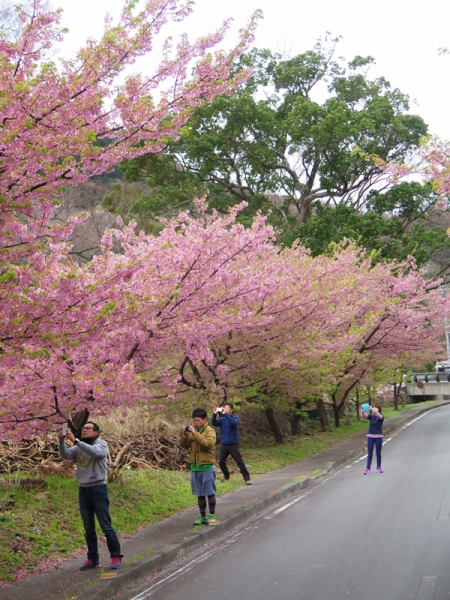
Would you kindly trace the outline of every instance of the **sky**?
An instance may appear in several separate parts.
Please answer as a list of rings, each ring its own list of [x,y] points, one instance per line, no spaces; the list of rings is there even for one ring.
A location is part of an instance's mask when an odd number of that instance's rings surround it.
[[[450,55],[439,55],[439,48],[450,48],[450,2],[446,0],[428,0],[422,3],[413,3],[409,0],[379,0],[375,2],[356,0],[241,0],[196,0],[193,14],[181,24],[167,25],[163,31],[165,37],[186,32],[193,38],[213,31],[228,17],[233,16],[235,29],[245,25],[250,15],[257,9],[262,9],[264,17],[257,29],[255,46],[282,52],[290,56],[312,49],[316,41],[327,32],[343,38],[338,47],[338,55],[350,60],[356,55],[371,56],[376,60],[376,66],[371,69],[369,76],[383,76],[395,87],[411,97],[411,113],[420,115],[428,125],[431,133],[450,141]],[[99,37],[103,29],[103,20],[106,13],[117,16],[125,0],[51,0],[54,7],[61,6],[64,10],[63,25],[70,29],[64,47],[64,53],[74,52],[88,36]]]

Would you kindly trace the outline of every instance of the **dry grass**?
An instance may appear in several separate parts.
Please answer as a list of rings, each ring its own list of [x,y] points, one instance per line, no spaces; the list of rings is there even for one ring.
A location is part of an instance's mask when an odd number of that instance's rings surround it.
[[[96,420],[101,430],[117,437],[125,437],[148,433],[155,430],[166,434],[170,436],[178,436],[184,422],[176,423],[171,422],[162,415],[155,415],[141,407],[128,408],[125,414],[123,409],[117,409],[111,412],[109,416],[100,417]]]

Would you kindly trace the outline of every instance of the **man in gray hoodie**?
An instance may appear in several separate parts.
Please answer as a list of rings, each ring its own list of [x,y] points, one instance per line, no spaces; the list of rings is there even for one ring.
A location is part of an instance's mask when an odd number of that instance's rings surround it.
[[[116,569],[122,567],[122,557],[120,543],[110,518],[108,492],[106,483],[107,479],[107,467],[108,447],[106,441],[99,438],[99,426],[92,422],[86,422],[81,431],[81,439],[77,439],[71,431],[59,432],[59,452],[62,458],[76,462],[76,475],[79,486],[79,504],[81,517],[84,525],[86,542],[88,550],[87,559],[79,570],[87,570],[100,566],[97,534],[95,526],[95,515],[106,538],[111,558],[110,568]],[[68,447],[65,440],[72,442],[74,446]]]

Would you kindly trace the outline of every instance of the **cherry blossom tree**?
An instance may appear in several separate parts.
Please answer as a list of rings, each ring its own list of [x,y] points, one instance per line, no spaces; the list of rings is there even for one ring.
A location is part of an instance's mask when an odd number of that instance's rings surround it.
[[[183,351],[192,360],[208,361],[210,356],[209,341],[213,335],[249,327],[250,318],[245,304],[254,305],[253,297],[264,293],[270,275],[263,277],[263,269],[255,269],[251,256],[259,257],[259,264],[269,263],[278,250],[271,240],[273,233],[259,217],[249,229],[235,223],[236,209],[228,217],[219,219],[215,216],[193,219],[184,214],[168,225],[158,237],[134,235],[132,227],[106,235],[103,241],[103,253],[82,267],[66,261],[66,247],[54,245],[49,255],[39,252],[30,257],[27,267],[18,272],[16,278],[4,282],[6,292],[3,307],[3,353],[0,365],[2,407],[0,421],[8,435],[30,435],[47,430],[50,424],[67,417],[68,413],[91,401],[92,412],[107,412],[116,406],[130,406],[151,396],[144,375],[154,370],[170,397],[178,382],[166,358]],[[33,279],[39,273],[39,286]]]
[[[131,69],[136,60],[151,54],[157,37],[167,22],[184,20],[191,11],[191,2],[180,0],[127,1],[116,25],[107,17],[101,41],[89,39],[73,59],[54,59],[55,45],[63,41],[64,33],[60,26],[61,10],[52,11],[46,8],[43,0],[32,0],[29,4],[19,6],[17,16],[22,26],[18,36],[0,38],[0,79],[1,101],[0,158],[0,252],[8,254],[8,260],[28,254],[30,245],[43,236],[57,235],[47,228],[55,200],[64,186],[77,184],[96,174],[103,173],[124,159],[161,150],[168,141],[175,138],[195,108],[218,94],[230,93],[250,75],[247,71],[232,71],[237,59],[251,42],[259,13],[255,13],[246,29],[241,30],[237,44],[231,51],[212,51],[222,41],[230,25],[229,20],[215,33],[191,42],[183,35],[175,47],[170,37],[164,42],[159,64],[150,74],[133,73]]]
[[[420,150],[420,156],[422,160],[420,162],[421,170],[427,178],[433,182],[436,191],[445,199],[450,195],[450,142],[442,140],[436,137],[432,137],[427,139]],[[443,206],[447,207],[446,201]]]
[[[413,368],[435,360],[444,352],[444,316],[448,314],[449,306],[447,299],[443,297],[438,286],[427,278],[424,270],[417,270],[411,261],[407,261],[394,270],[391,265],[379,265],[370,271],[370,289],[372,293],[368,295],[364,313],[356,317],[355,324],[361,327],[361,335],[343,364],[335,385],[330,386],[329,395],[334,412],[335,424],[339,426],[339,414],[349,395],[360,383],[370,383],[371,375],[382,369],[394,369],[401,364],[407,363]]]
[[[47,402],[52,402],[52,414],[68,416],[65,409],[77,402],[59,405],[60,397],[94,396],[101,406],[102,389],[111,390],[110,370],[114,370],[114,393],[119,397],[127,391],[134,372],[130,361],[118,367],[119,359],[114,357],[114,339],[98,346],[92,334],[108,337],[107,319],[116,296],[122,294],[120,265],[107,253],[104,259],[114,271],[95,272],[105,266],[95,262],[88,272],[69,264],[68,247],[61,242],[70,234],[76,218],[61,226],[49,225],[58,197],[66,186],[75,185],[106,171],[125,158],[160,150],[168,140],[174,139],[195,108],[218,94],[230,93],[249,76],[249,72],[235,70],[236,61],[251,43],[259,13],[255,13],[233,49],[213,51],[223,41],[230,26],[229,20],[215,33],[191,42],[183,35],[175,47],[169,37],[164,43],[158,66],[146,75],[131,72],[135,61],[152,53],[156,37],[169,20],[179,21],[190,15],[192,2],[179,0],[127,1],[116,25],[108,16],[100,42],[90,38],[73,59],[54,59],[56,45],[63,41],[64,33],[60,26],[61,10],[51,11],[43,0],[32,0],[17,7],[14,35],[8,35],[5,27],[0,38],[0,88],[1,92],[0,167],[0,297],[2,308],[2,324],[0,328],[0,395],[17,403],[0,410],[1,419],[13,408],[17,410],[9,423],[29,423],[29,429],[13,430],[18,435],[41,431],[38,421],[48,423]],[[96,362],[87,360],[92,350],[95,345]],[[79,338],[90,333],[88,348]],[[16,397],[4,388],[13,382]],[[38,382],[45,391],[45,401],[39,392]],[[111,335],[120,336],[119,326]],[[50,388],[53,392],[53,401],[48,398]]]
[[[395,274],[389,266],[372,267],[353,247],[338,250],[330,257],[313,258],[301,246],[283,250],[275,244],[274,232],[259,214],[248,228],[235,222],[240,205],[224,216],[207,214],[204,202],[198,201],[198,215],[183,213],[168,223],[157,237],[137,233],[132,225],[105,233],[100,254],[82,266],[71,261],[67,238],[74,223],[56,227],[49,225],[61,188],[79,183],[124,159],[158,149],[175,137],[195,107],[219,94],[231,93],[249,74],[232,70],[236,59],[251,42],[256,17],[252,20],[232,52],[210,52],[222,40],[228,25],[191,45],[184,36],[174,51],[167,42],[161,64],[152,75],[127,74],[136,59],[152,51],[153,39],[169,18],[186,18],[191,5],[177,0],[153,0],[142,3],[128,1],[116,27],[108,19],[101,41],[89,40],[73,60],[52,60],[53,45],[64,36],[59,27],[59,13],[46,10],[41,0],[34,0],[17,12],[23,26],[14,39],[0,38],[0,82],[2,109],[0,136],[0,292],[2,315],[0,330],[0,436],[16,440],[44,434],[74,411],[87,407],[93,414],[106,414],[114,408],[159,401],[169,402],[186,388],[222,397],[254,387],[263,394],[295,397],[328,391],[337,404],[346,400],[349,386],[369,370],[408,357],[413,360],[436,348],[437,318],[445,303],[438,293],[428,290],[422,274],[409,264]],[[192,78],[187,74],[195,61]]]
[[[273,230],[258,216],[249,229],[236,222],[238,206],[225,217],[207,215],[199,202],[200,215],[182,214],[168,224],[158,237],[136,234],[131,226],[104,235],[102,253],[82,267],[67,260],[66,246],[54,245],[49,253],[36,252],[14,278],[4,283],[6,294],[2,309],[4,335],[0,374],[0,432],[11,439],[44,433],[74,410],[86,407],[94,414],[147,402],[168,402],[186,387],[223,398],[255,386],[261,394],[297,397],[331,390],[344,403],[349,386],[371,368],[378,368],[386,361],[423,356],[424,349],[436,349],[437,320],[446,300],[436,292],[428,291],[421,273],[410,270],[396,274],[379,265],[374,268],[353,248],[339,250],[331,257],[312,258],[301,246],[283,250],[275,244]]]
[[[332,256],[313,258],[302,248],[287,249],[277,255],[276,280],[271,280],[264,294],[251,309],[251,323],[255,326],[214,336],[209,340],[211,356],[208,362],[185,356],[179,360],[180,385],[217,395],[220,401],[234,395],[276,398],[279,406],[299,408],[299,399],[328,396],[335,414],[335,424],[339,426],[339,414],[352,389],[376,370],[396,366],[403,361],[418,365],[436,357],[442,350],[443,316],[449,305],[437,289],[431,290],[423,273],[416,270],[411,262],[404,263],[394,273],[391,265],[372,266],[369,259],[364,259],[360,250],[350,245],[345,248],[338,248]]]

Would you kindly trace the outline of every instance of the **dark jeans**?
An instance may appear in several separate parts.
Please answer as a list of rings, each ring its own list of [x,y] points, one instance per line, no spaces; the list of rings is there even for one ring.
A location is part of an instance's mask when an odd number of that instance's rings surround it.
[[[383,442],[383,438],[373,438],[367,437],[367,448],[368,452],[367,461],[367,469],[371,468],[372,459],[374,446],[375,446],[376,452],[377,463],[377,467],[381,467],[381,451]]]
[[[229,455],[230,455],[236,463],[245,481],[250,481],[250,475],[247,469],[240,453],[238,444],[222,444],[220,449],[219,460],[219,465],[225,479],[229,479],[230,475],[226,462]]]
[[[107,544],[111,557],[121,557],[121,547],[116,533],[112,525],[109,510],[109,498],[106,484],[89,487],[79,487],[79,504],[81,517],[83,521],[88,551],[86,556],[95,562],[99,562],[98,540],[95,525],[95,516],[97,516],[98,521],[107,541]]]

